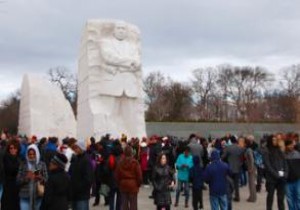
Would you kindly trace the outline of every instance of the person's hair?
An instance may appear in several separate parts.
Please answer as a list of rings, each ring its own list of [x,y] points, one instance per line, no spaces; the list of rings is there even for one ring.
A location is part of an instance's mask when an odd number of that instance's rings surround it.
[[[290,139],[287,139],[285,142],[285,146],[288,146],[294,143],[294,141]]]
[[[266,137],[267,145],[266,145],[268,149],[272,149],[276,148],[273,144],[273,138],[278,138],[274,135],[270,135]]]
[[[18,150],[18,154],[20,151],[20,145],[19,141],[16,140],[16,139],[12,139],[8,141],[6,148],[6,152],[9,154],[10,154],[9,149],[12,145],[13,146]]]
[[[96,140],[93,136],[89,138],[91,139],[90,140],[91,144],[95,144]]]
[[[189,153],[191,150],[189,146],[185,146],[184,148],[184,152],[188,151]]]
[[[190,133],[189,140],[191,140],[192,138],[196,138],[196,134],[192,133],[191,135]]]
[[[39,144],[40,145],[42,145],[46,143],[47,142],[47,138],[45,137],[44,137],[40,139]]]
[[[128,145],[128,146],[125,147],[124,152],[125,157],[132,157],[133,155],[133,148],[132,147]]]
[[[123,153],[123,149],[121,144],[120,141],[115,141],[114,140],[113,145],[112,153],[117,156],[121,155]]]
[[[54,143],[52,144],[57,144],[58,140],[58,138],[56,137],[50,137],[48,141],[49,142]]]
[[[30,148],[29,150],[28,148],[27,155],[30,151],[34,151],[35,155],[36,153],[36,151],[32,148]]]
[[[252,143],[250,139],[246,138],[245,141],[245,147],[248,148],[252,148]]]
[[[167,160],[168,163],[168,159],[166,154],[162,152],[158,155],[158,156],[156,160],[156,164],[159,165],[160,165],[162,157],[165,156]]]

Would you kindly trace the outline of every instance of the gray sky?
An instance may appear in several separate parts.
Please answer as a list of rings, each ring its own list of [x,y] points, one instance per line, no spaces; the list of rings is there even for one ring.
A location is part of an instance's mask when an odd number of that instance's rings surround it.
[[[300,63],[300,1],[296,0],[283,1],[279,0],[184,0],[153,0],[149,1],[135,0],[0,0],[0,100],[20,86],[23,74],[27,72],[46,74],[49,68],[57,66],[65,66],[73,71],[77,71],[77,59],[81,33],[87,19],[93,18],[120,19],[130,22],[138,26],[142,33],[143,68],[145,73],[158,70],[177,80],[189,80],[192,70],[199,67],[212,66],[224,63],[229,63],[235,65],[261,65],[267,68],[272,72],[278,73],[281,67],[293,64]]]

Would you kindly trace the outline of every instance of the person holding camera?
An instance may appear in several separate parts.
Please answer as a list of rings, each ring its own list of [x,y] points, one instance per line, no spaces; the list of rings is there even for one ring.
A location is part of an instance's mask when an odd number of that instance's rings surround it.
[[[166,154],[162,153],[158,156],[157,161],[155,167],[154,167],[152,176],[154,191],[154,202],[157,207],[157,210],[161,210],[163,209],[167,210],[170,210],[171,200],[171,193],[170,191],[174,188],[175,184],[174,173],[171,168],[167,163],[167,159]]]
[[[46,164],[40,160],[40,153],[37,146],[34,143],[28,146],[26,154],[26,161],[21,164],[18,173],[17,178],[17,182],[20,187],[20,193],[19,191],[20,201],[20,210],[39,210],[41,205],[42,199],[44,192],[44,186],[46,181],[48,177]]]

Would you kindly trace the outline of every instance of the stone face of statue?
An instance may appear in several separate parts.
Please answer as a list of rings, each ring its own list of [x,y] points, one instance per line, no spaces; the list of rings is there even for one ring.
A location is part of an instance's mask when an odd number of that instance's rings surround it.
[[[114,30],[114,34],[113,32],[115,38],[120,41],[121,41],[127,38],[127,29],[125,25],[126,24],[119,23],[117,24],[116,25]]]

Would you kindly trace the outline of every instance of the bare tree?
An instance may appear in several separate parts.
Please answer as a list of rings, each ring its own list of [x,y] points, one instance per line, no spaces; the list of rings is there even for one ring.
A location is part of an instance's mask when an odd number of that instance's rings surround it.
[[[190,120],[191,116],[190,112],[193,104],[192,103],[192,88],[187,85],[185,85],[179,82],[171,82],[168,86],[163,95],[165,103],[164,106],[167,108],[166,113],[166,118],[163,120],[174,121],[185,121]]]
[[[293,65],[282,69],[282,75],[281,73],[280,83],[283,90],[288,96],[299,98],[300,94],[300,64],[296,65]]]
[[[263,94],[265,88],[268,84],[271,79],[270,73],[266,70],[260,67],[247,67],[249,66],[241,67],[233,67],[228,65],[225,67],[219,67],[220,71],[218,83],[223,90],[223,95],[225,100],[229,100],[233,101],[235,105],[238,118],[243,121],[249,121],[252,116],[252,112],[255,108],[258,102],[258,100]]]
[[[164,95],[164,91],[166,90],[167,80],[161,72],[157,71],[156,72],[152,72],[147,75],[143,81],[144,85],[144,90],[146,94],[146,96],[145,101],[148,109],[146,113],[146,119],[150,121],[161,121],[165,118],[166,112],[165,100]]]
[[[281,87],[283,93],[281,94],[285,96],[285,101],[287,101],[286,108],[289,112],[287,113],[287,117],[292,121],[298,121],[300,111],[299,108],[300,88],[300,64],[296,64],[298,65],[292,65],[282,69],[282,74],[280,80]]]
[[[77,90],[77,79],[76,75],[72,73],[65,67],[61,66],[56,66],[58,67],[51,68],[49,69],[48,74],[50,82],[54,83],[60,87],[65,97],[70,103],[72,107],[73,111],[76,117],[77,111],[77,95],[78,97]]]
[[[196,102],[196,109],[198,112],[198,119],[206,120],[210,120],[217,117],[214,112],[213,107],[214,109],[215,102],[218,97],[216,92],[217,86],[217,74],[218,76],[216,69],[214,68],[208,67],[210,68],[200,68],[193,71],[192,87],[197,101]]]

